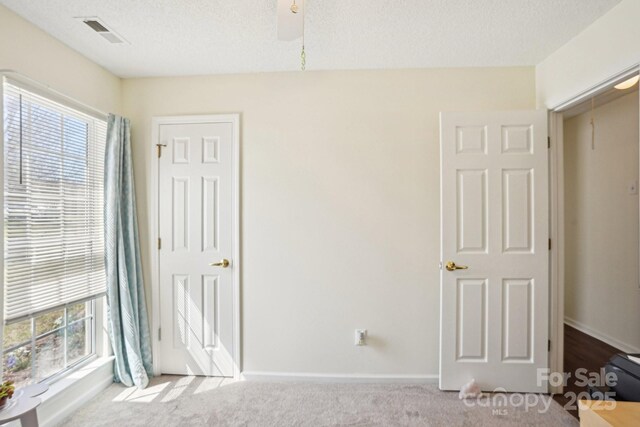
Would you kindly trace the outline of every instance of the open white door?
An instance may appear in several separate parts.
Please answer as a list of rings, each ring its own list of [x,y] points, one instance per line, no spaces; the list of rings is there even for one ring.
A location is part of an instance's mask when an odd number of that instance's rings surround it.
[[[440,389],[457,390],[473,378],[486,391],[501,389],[513,392],[547,392],[547,383],[539,380],[538,370],[548,367],[549,245],[547,112],[542,110],[481,113],[441,113],[441,306]]]

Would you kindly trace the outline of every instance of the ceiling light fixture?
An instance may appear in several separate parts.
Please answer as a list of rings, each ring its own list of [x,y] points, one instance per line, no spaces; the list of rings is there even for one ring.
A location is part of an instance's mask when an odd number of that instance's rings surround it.
[[[628,89],[632,87],[637,84],[640,79],[640,78],[639,74],[635,76],[630,78],[617,85],[614,85],[615,89],[622,90]]]
[[[305,0],[278,0],[277,12],[278,14],[278,39],[284,41],[292,41],[302,38],[302,48],[300,52],[301,69],[304,71],[306,67],[305,34],[305,14],[306,4]]]

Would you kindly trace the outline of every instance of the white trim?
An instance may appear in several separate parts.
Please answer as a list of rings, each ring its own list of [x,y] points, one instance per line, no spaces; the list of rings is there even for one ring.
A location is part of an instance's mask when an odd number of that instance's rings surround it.
[[[240,114],[220,114],[218,115],[171,116],[152,117],[151,174],[149,185],[149,199],[151,210],[149,251],[151,258],[152,321],[151,326],[153,361],[153,370],[155,375],[161,375],[161,365],[160,342],[158,338],[158,331],[161,326],[160,307],[159,266],[157,243],[159,232],[158,226],[159,200],[158,196],[159,186],[158,178],[159,170],[156,144],[159,142],[160,126],[164,124],[222,123],[233,123],[233,177],[234,181],[233,202],[233,230],[234,246],[233,261],[234,265],[233,274],[234,285],[233,294],[233,330],[234,344],[233,342],[234,378],[239,380],[241,369],[241,331],[240,302],[241,276],[240,271],[242,267],[241,261],[240,236],[240,195],[241,191],[240,172]]]
[[[604,92],[613,86],[624,81],[638,73],[639,69],[639,65],[635,64],[606,79],[588,88],[567,100],[549,108],[549,110],[556,112],[562,112],[567,110]]]
[[[564,323],[569,326],[595,338],[626,353],[640,353],[640,348],[623,342],[616,339],[609,335],[592,328],[583,323],[565,316]]]
[[[147,204],[151,216],[147,222],[149,241],[149,253],[151,257],[151,353],[153,356],[153,373],[156,377],[162,373],[160,368],[162,359],[160,352],[160,341],[158,338],[158,330],[160,327],[160,289],[158,273],[159,264],[158,259],[158,249],[157,245],[159,232],[158,227],[158,187],[159,183],[158,174],[158,162],[157,149],[156,145],[160,136],[160,124],[158,119],[152,117],[150,157],[151,175],[149,181],[150,191],[147,192]]]
[[[551,241],[550,260],[550,277],[549,286],[550,310],[549,337],[551,344],[551,350],[549,354],[549,367],[552,372],[563,372],[564,366],[564,333],[562,320],[564,316],[564,193],[564,182],[563,155],[564,151],[563,126],[563,113],[550,112],[549,117],[549,133],[551,140],[551,144],[549,156],[550,186],[549,190],[550,208],[550,237]],[[550,392],[559,394],[563,392],[563,384],[555,386],[550,385]]]
[[[109,114],[75,99],[47,85],[41,83],[29,77],[14,70],[8,69],[0,69],[0,76],[7,78],[13,83],[22,88],[45,97],[61,104],[89,115],[95,118],[106,121]]]
[[[95,352],[98,357],[108,357],[113,355],[108,332],[108,320],[107,315],[108,309],[106,296],[95,299],[94,308],[94,312],[95,332],[94,336]]]
[[[151,175],[149,180],[148,195],[148,205],[150,208],[150,217],[147,222],[149,225],[148,235],[150,236],[148,249],[151,261],[151,296],[152,302],[151,313],[151,334],[152,340],[153,372],[155,376],[161,375],[161,362],[160,341],[158,338],[158,331],[160,327],[160,299],[159,276],[158,271],[159,267],[157,241],[159,235],[158,222],[158,215],[159,211],[158,206],[159,200],[158,196],[159,186],[158,175],[159,171],[156,145],[159,139],[159,132],[160,120],[154,117],[152,120],[152,138],[150,148],[150,153],[151,159],[150,163]]]
[[[266,381],[289,382],[339,383],[414,383],[437,384],[440,376],[436,374],[428,375],[395,375],[373,374],[323,374],[261,371],[249,371],[243,372],[241,378],[248,381]]]
[[[0,74],[0,119],[0,143],[0,164],[4,171],[4,151],[5,143],[4,120],[4,88],[5,76]],[[4,273],[0,277],[0,325],[4,326],[5,285],[4,280]],[[0,212],[4,212],[4,173],[0,173]],[[4,226],[4,220],[0,222],[0,249],[5,247],[4,237],[5,235]],[[0,271],[4,271],[4,252],[2,257],[0,255]],[[0,343],[3,343],[3,335],[4,327],[0,327]],[[0,364],[0,378],[3,378],[3,364]],[[0,354],[2,354],[1,349],[0,347]]]

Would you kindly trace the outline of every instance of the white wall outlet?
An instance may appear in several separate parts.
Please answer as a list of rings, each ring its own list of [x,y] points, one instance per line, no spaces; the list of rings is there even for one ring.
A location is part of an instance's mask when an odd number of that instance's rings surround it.
[[[358,346],[362,346],[366,345],[367,330],[365,329],[356,329],[355,332],[355,345]]]
[[[628,194],[631,195],[638,195],[638,180],[632,180],[634,181],[630,181],[628,187]]]

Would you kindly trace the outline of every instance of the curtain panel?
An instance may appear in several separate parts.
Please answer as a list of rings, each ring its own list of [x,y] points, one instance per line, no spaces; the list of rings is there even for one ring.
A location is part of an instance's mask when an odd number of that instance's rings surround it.
[[[104,209],[105,225],[105,264],[106,268],[109,335],[115,356],[114,371],[114,380],[129,386],[146,387],[152,374],[151,342],[145,296],[140,253],[130,136],[130,123],[128,119],[114,115],[109,115],[105,159],[105,205]]]

